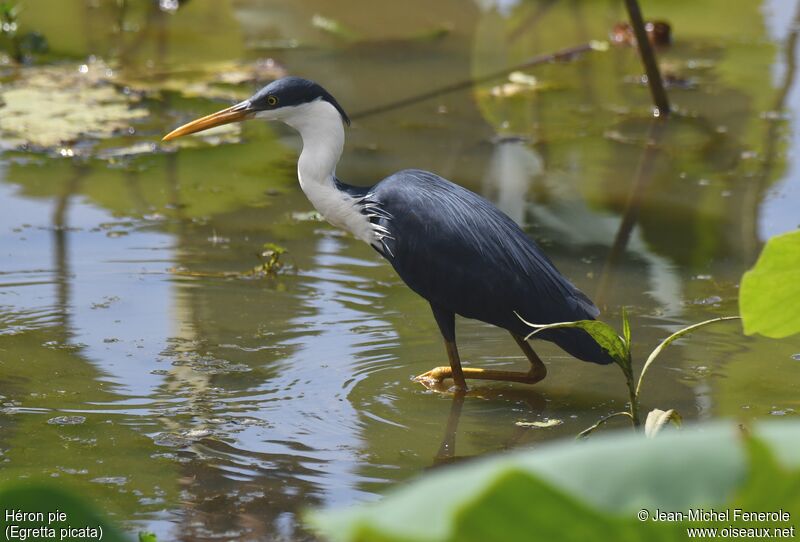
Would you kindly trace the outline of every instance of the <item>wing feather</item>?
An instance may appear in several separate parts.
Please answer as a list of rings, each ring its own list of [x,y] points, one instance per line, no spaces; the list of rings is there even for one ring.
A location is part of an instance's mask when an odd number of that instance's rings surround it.
[[[544,323],[597,317],[599,312],[592,302],[563,276],[533,240],[528,237],[513,221],[484,198],[434,174],[419,170],[404,170],[385,179],[372,188],[369,195],[392,219],[376,217],[376,224],[389,230],[393,239],[387,239],[388,250],[384,254],[409,286],[433,304],[466,317],[475,318],[512,330],[521,328],[519,321],[513,313],[517,312],[529,321]]]

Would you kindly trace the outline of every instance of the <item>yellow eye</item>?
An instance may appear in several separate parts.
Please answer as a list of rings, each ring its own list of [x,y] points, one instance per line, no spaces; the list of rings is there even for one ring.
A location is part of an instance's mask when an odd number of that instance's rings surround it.
[[[268,105],[273,106],[277,104],[278,103],[278,99],[274,96],[271,95],[267,97],[267,101]]]

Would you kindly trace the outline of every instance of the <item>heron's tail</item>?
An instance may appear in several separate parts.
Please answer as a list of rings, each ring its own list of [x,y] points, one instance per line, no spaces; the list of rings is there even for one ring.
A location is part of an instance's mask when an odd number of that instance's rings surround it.
[[[601,347],[596,342],[587,332],[579,328],[562,328],[540,332],[541,338],[548,340],[555,343],[561,348],[572,356],[584,361],[605,365],[614,362],[613,358]]]

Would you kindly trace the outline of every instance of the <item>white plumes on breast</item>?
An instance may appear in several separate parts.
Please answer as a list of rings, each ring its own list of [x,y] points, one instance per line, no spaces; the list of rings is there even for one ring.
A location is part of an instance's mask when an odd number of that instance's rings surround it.
[[[364,209],[363,198],[354,197],[337,187],[335,179],[335,168],[342,153],[344,141],[344,130],[340,114],[332,104],[323,100],[316,100],[312,102],[288,108],[285,118],[286,123],[298,130],[303,140],[303,149],[298,161],[298,177],[302,189],[316,210],[331,224],[351,232],[356,237],[374,246],[380,246],[381,237],[390,234],[385,228],[372,222],[369,216],[375,214],[375,208]]]

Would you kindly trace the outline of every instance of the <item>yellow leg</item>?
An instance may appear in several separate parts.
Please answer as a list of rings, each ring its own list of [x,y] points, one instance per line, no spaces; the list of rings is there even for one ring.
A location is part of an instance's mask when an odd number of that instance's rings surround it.
[[[527,340],[512,333],[510,333],[528,359],[531,365],[531,368],[528,373],[533,375],[537,378],[533,383],[543,380],[547,374],[547,370],[545,365],[529,344]]]
[[[515,340],[531,363],[530,371],[525,372],[472,368],[462,368],[455,343],[446,341],[447,350],[450,363],[450,367],[444,366],[437,367],[427,372],[417,376],[414,380],[421,383],[427,387],[434,388],[439,387],[444,379],[453,377],[456,389],[466,390],[465,378],[484,380],[507,381],[528,384],[534,384],[545,378],[547,372],[546,367],[527,342],[522,338],[512,334]]]
[[[455,341],[444,340],[450,365],[449,367],[437,367],[429,371],[414,378],[414,380],[421,383],[429,388],[439,388],[444,378],[453,378],[454,382],[454,386],[458,392],[465,392],[467,388],[465,380],[464,371],[461,366],[460,359]]]

